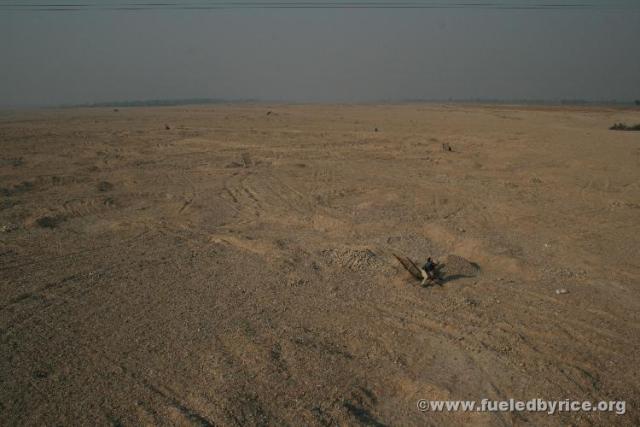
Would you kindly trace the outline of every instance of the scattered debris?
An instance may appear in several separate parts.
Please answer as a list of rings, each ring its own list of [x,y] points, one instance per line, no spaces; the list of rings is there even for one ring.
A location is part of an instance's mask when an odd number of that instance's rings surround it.
[[[249,168],[253,166],[256,166],[264,163],[261,161],[254,161],[251,156],[247,151],[241,154],[241,161],[232,161],[224,167],[229,168]]]
[[[451,152],[453,151],[451,145],[447,143],[442,143],[442,150],[445,151]]]
[[[542,268],[542,272],[549,277],[552,277],[556,279],[571,279],[584,277],[587,275],[587,271],[582,269],[575,269],[567,267],[546,265]]]
[[[570,292],[566,289],[564,288],[560,288],[555,290],[556,294],[560,295],[563,294],[567,294]]]
[[[372,269],[380,269],[382,266],[375,253],[369,249],[327,249],[320,252],[327,263],[335,265],[355,271],[368,271]]]
[[[23,165],[24,163],[24,158],[20,157],[18,158],[14,158],[0,159],[0,166],[9,166],[18,167]]]
[[[287,285],[290,287],[301,287],[305,286],[309,284],[309,281],[305,279],[301,278],[293,277],[295,278],[289,278],[287,281]]]
[[[466,297],[465,297],[462,302],[466,305],[472,307],[477,307],[480,305],[478,301],[478,300],[472,298]]]
[[[19,228],[18,225],[14,224],[7,224],[0,227],[0,233],[8,233],[16,230]]]
[[[1,200],[0,201],[0,211],[6,209],[10,209],[20,203],[16,201],[9,198],[5,198]],[[2,193],[0,190],[0,194]]]

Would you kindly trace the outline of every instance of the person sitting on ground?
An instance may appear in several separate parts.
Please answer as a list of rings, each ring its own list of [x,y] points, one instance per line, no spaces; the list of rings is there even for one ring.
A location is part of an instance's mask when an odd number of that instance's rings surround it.
[[[438,275],[437,269],[438,265],[437,263],[433,261],[431,257],[429,257],[423,267],[423,270],[426,272],[429,279],[434,281],[438,279],[437,275]]]

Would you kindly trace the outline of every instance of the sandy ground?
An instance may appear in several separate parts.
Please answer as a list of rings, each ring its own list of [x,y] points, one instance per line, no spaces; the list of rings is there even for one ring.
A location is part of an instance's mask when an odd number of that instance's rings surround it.
[[[389,106],[276,106],[257,105],[119,109],[78,109],[0,113],[0,423],[4,425],[593,425],[640,424],[640,133],[608,131],[613,122],[640,123],[639,110],[415,105]],[[417,399],[486,399],[626,400],[626,415],[594,413],[424,413],[416,410]],[[398,265],[393,252],[424,262],[428,255],[445,262],[451,254],[479,265],[480,271],[451,256],[443,287],[422,288]],[[441,151],[446,142],[454,151]]]

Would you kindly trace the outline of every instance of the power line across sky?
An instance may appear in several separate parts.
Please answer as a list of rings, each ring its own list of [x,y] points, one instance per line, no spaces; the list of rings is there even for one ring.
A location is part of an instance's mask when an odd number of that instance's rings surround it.
[[[473,9],[504,10],[628,10],[640,11],[640,2],[618,1],[582,2],[560,1],[467,1],[463,2],[451,1],[387,1],[383,0],[375,1],[214,1],[151,2],[137,1],[77,1],[68,1],[0,2],[0,11],[85,11],[124,10],[205,10],[228,9]]]

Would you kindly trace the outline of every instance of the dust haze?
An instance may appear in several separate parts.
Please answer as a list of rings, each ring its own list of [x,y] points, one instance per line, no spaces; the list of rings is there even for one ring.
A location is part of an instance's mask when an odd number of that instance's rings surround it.
[[[179,98],[205,98],[308,102],[349,102],[469,99],[526,99],[545,100],[576,99],[628,101],[639,98],[640,56],[635,53],[640,35],[640,9],[635,2],[606,2],[604,8],[520,9],[453,8],[405,9],[322,9],[108,10],[85,9],[64,11],[12,10],[0,6],[0,106],[66,105],[110,101]],[[520,1],[510,5],[533,4]]]

